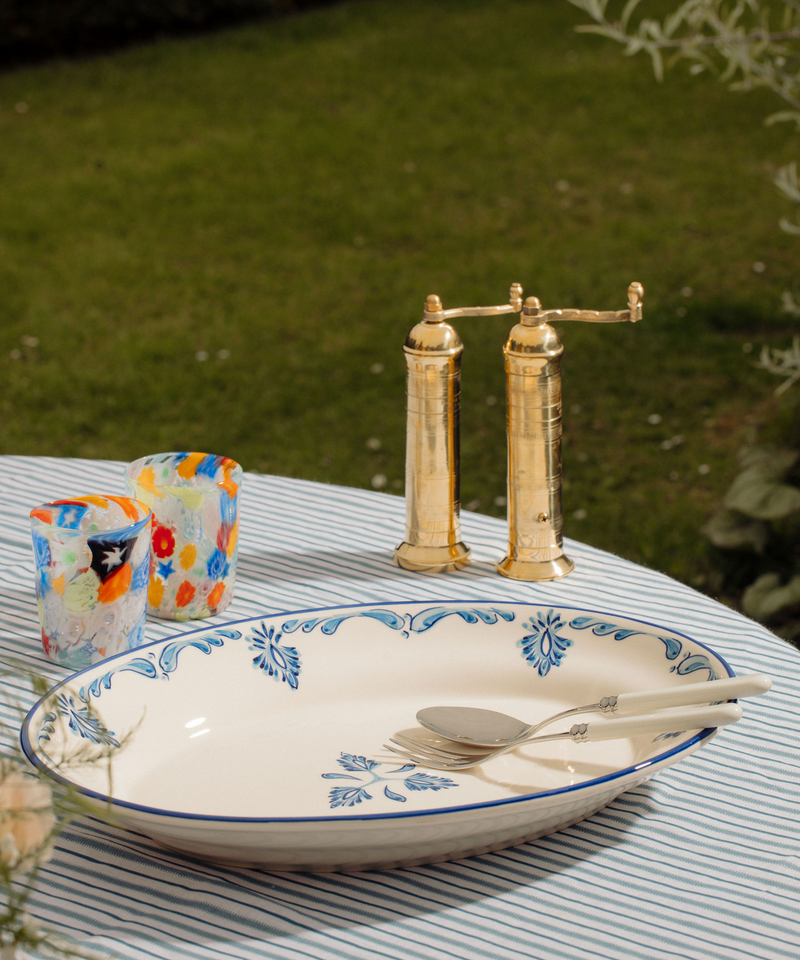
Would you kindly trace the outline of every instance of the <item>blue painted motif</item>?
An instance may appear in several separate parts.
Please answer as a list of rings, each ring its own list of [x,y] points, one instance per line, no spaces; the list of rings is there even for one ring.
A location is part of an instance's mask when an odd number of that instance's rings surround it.
[[[163,649],[159,657],[159,663],[165,676],[175,671],[177,667],[178,657],[181,651],[189,647],[196,648],[208,656],[214,647],[222,647],[224,643],[223,639],[216,634],[210,634],[200,638],[189,637],[167,644]]]
[[[546,612],[537,611],[523,627],[531,632],[518,642],[524,657],[538,672],[540,676],[545,677],[552,667],[558,667],[565,656],[567,648],[572,645],[572,641],[560,633],[567,625],[561,621],[561,614],[557,614],[551,609]]]
[[[146,658],[136,658],[126,661],[93,680],[86,688],[81,688],[78,695],[80,699],[86,702],[92,697],[99,697],[103,690],[110,689],[112,677],[119,673],[133,672],[151,679],[159,678],[167,681],[170,674],[176,670],[178,662],[178,655],[184,648],[193,647],[207,655],[211,653],[212,649],[222,647],[225,639],[239,639],[242,635],[240,631],[227,628],[219,628],[202,637],[189,636],[170,643],[163,647],[156,664],[154,652],[149,652]]]
[[[140,674],[149,678],[155,678],[158,672],[154,663],[147,659],[137,658],[128,661],[123,665],[109,671],[103,675],[94,679],[86,688],[80,688],[79,695],[81,700],[86,701],[90,698],[97,698],[104,689],[110,689],[112,677],[116,674],[128,671]]]
[[[300,657],[296,647],[280,646],[281,633],[276,631],[273,625],[268,628],[263,621],[260,628],[254,628],[252,636],[248,638],[248,647],[257,654],[253,659],[254,666],[267,672],[268,675],[287,683],[294,689],[298,689],[298,678],[300,671]]]
[[[720,677],[707,656],[684,651],[683,642],[678,638],[651,633],[647,631],[621,627],[620,625],[587,616],[573,618],[569,624],[570,628],[578,630],[591,629],[596,636],[612,635],[615,640],[619,641],[635,635],[648,636],[659,640],[665,645],[665,655],[667,660],[674,661],[683,653],[683,659],[670,668],[670,672],[675,672],[679,675],[684,675],[699,671],[708,671],[708,679],[713,680]]]
[[[53,712],[48,712],[44,717],[38,733],[38,741],[40,745],[44,741],[50,741],[50,735],[55,732],[55,722],[57,719],[57,714]]]
[[[168,559],[168,561],[157,563],[157,576],[166,581],[174,572],[172,561]]]
[[[614,639],[618,641],[625,639],[640,632],[640,631],[627,628],[623,628],[616,624],[602,621],[592,617],[587,616],[583,616],[572,619],[569,624],[571,628],[580,630],[591,628],[593,633],[597,636],[604,636],[612,634]]]
[[[285,633],[291,633],[299,629],[307,634],[320,624],[322,634],[332,635],[344,621],[353,618],[368,618],[375,619],[392,629],[401,632],[406,638],[412,633],[423,633],[447,616],[458,616],[466,622],[473,624],[479,622],[494,624],[500,619],[511,623],[515,618],[515,614],[510,611],[493,608],[486,609],[467,607],[460,609],[448,607],[434,607],[416,614],[406,613],[400,614],[384,608],[378,608],[366,610],[356,610],[333,617],[317,617],[306,620],[297,619],[286,621],[280,629]]]
[[[118,747],[119,743],[98,717],[94,716],[87,704],[76,705],[72,696],[63,693],[56,696],[56,704],[61,715],[67,718],[71,731],[80,737],[94,743]],[[57,713],[49,713],[45,718],[45,725],[40,733],[39,740],[49,739],[49,735],[55,729],[53,725],[57,717]]]
[[[397,768],[380,773],[377,768],[391,765],[342,752],[337,762],[347,773],[330,773],[322,774],[323,779],[334,779],[355,781],[350,785],[333,787],[329,793],[330,808],[351,807],[373,798],[367,789],[379,783],[384,783],[383,793],[388,799],[398,802],[405,802],[407,797],[389,788],[389,783],[400,788],[404,787],[411,792],[427,790],[437,791],[459,785],[449,779],[422,772],[414,773],[408,772],[416,769],[416,764],[404,764]]]

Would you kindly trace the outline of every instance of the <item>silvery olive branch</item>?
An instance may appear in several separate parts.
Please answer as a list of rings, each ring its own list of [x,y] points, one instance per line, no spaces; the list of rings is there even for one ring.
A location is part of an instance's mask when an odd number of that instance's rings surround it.
[[[593,18],[595,23],[576,27],[579,32],[595,33],[624,44],[626,56],[644,51],[650,56],[657,79],[664,79],[664,54],[671,54],[670,62],[683,58],[693,61],[689,72],[696,74],[708,69],[721,71],[721,80],[730,81],[734,89],[751,89],[757,86],[767,86],[793,109],[771,115],[767,122],[794,120],[800,127],[800,74],[797,45],[800,40],[800,2],[796,0],[686,0],[662,19],[636,15],[640,12],[641,0],[632,0],[612,6],[620,11],[617,19],[611,19],[608,14],[610,0],[568,0]]]
[[[768,88],[789,107],[767,116],[765,123],[792,122],[800,129],[800,0],[686,0],[661,19],[644,16],[642,0],[612,3],[608,0],[568,0],[586,13],[595,22],[576,27],[577,32],[593,33],[623,44],[628,57],[643,52],[649,55],[657,80],[663,80],[666,56],[668,66],[682,59],[690,61],[690,73],[714,72],[734,90],[744,91],[760,87]],[[772,180],[785,196],[800,204],[800,186],[797,175],[797,165],[794,161],[779,170]],[[800,306],[790,291],[782,295],[783,311],[800,316]],[[787,232],[800,235],[800,224],[783,217],[778,224]],[[791,379],[779,389],[797,381]]]
[[[778,395],[784,392],[800,380],[800,337],[794,336],[791,348],[783,350],[763,345],[758,365],[772,373],[784,377],[784,382],[774,391]]]

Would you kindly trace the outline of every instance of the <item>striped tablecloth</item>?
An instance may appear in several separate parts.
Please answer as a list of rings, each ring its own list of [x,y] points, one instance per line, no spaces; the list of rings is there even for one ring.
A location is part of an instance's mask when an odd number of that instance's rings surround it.
[[[474,549],[475,563],[454,575],[417,575],[393,567],[390,551],[403,534],[404,500],[389,495],[248,473],[244,481],[237,597],[217,624],[254,615],[348,603],[400,600],[524,600],[581,605],[667,624],[713,646],[739,672],[762,671],[776,681],[769,695],[746,704],[745,718],[701,751],[620,798],[594,817],[562,832],[503,852],[435,866],[360,874],[275,874],[207,865],[167,852],[141,836],[83,819],[63,833],[31,903],[37,919],[76,938],[82,944],[136,960],[407,958],[478,960],[485,958],[719,958],[798,958],[800,948],[800,654],[760,626],[661,574],[573,541],[566,544],[577,570],[562,582],[532,585],[508,581],[494,574],[494,563],[505,551],[505,523],[471,513],[463,516],[464,538]],[[44,659],[39,639],[28,516],[31,505],[84,492],[123,493],[121,463],[0,456],[0,645],[3,655],[18,657],[56,681],[66,674]],[[148,640],[182,632],[177,623],[149,622]],[[32,698],[21,688],[6,691],[3,719],[14,718],[7,704],[19,696],[27,707]]]

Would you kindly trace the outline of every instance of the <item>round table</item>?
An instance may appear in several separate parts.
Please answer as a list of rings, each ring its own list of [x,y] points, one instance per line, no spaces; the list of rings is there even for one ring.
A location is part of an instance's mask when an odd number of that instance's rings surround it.
[[[748,619],[666,576],[572,540],[564,544],[577,569],[564,580],[529,585],[497,576],[493,565],[506,551],[506,526],[499,520],[469,513],[462,514],[463,539],[473,548],[474,562],[461,572],[419,575],[394,567],[391,550],[404,536],[404,501],[391,495],[248,473],[243,486],[239,561],[235,601],[209,625],[263,614],[353,603],[405,600],[530,601],[588,607],[667,624],[713,647],[740,673],[765,672],[775,680],[770,694],[745,704],[744,718],[699,752],[622,796],[593,817],[559,833],[500,852],[444,864],[361,874],[274,874],[215,866],[170,853],[141,836],[85,818],[64,831],[31,899],[31,912],[41,923],[73,936],[86,948],[104,949],[129,960],[412,958],[483,960],[487,958],[695,958],[699,959],[796,958],[800,934],[800,652]],[[0,644],[4,658],[15,657],[56,683],[67,673],[46,660],[40,643],[28,516],[32,505],[84,492],[124,493],[123,464],[117,462],[0,456]],[[34,697],[10,681],[3,696],[3,720],[19,727],[15,703],[31,706]],[[147,624],[148,641],[180,633],[195,625],[153,620]]]

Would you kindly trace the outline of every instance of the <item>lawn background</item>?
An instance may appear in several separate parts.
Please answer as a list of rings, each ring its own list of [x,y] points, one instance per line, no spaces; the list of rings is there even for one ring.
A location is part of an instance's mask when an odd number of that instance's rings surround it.
[[[106,55],[19,68],[0,74],[0,453],[131,459],[163,450],[201,449],[233,456],[247,469],[365,487],[383,475],[388,493],[402,494],[405,430],[403,342],[428,293],[439,293],[446,307],[503,302],[514,280],[549,307],[624,308],[627,284],[638,279],[646,288],[643,323],[605,327],[564,323],[565,533],[714,590],[702,525],[735,474],[735,451],[760,437],[775,408],[774,379],[753,364],[763,343],[786,347],[798,323],[780,312],[780,291],[794,287],[797,240],[779,231],[776,221],[792,212],[769,178],[796,147],[787,127],[762,125],[774,105],[767,93],[733,94],[712,79],[695,79],[680,68],[659,86],[644,60],[626,60],[614,44],[574,33],[582,13],[554,0],[355,0],[190,38],[163,40]],[[504,516],[505,455],[503,346],[509,319],[467,319],[456,324],[463,339],[462,502],[482,512]]]

